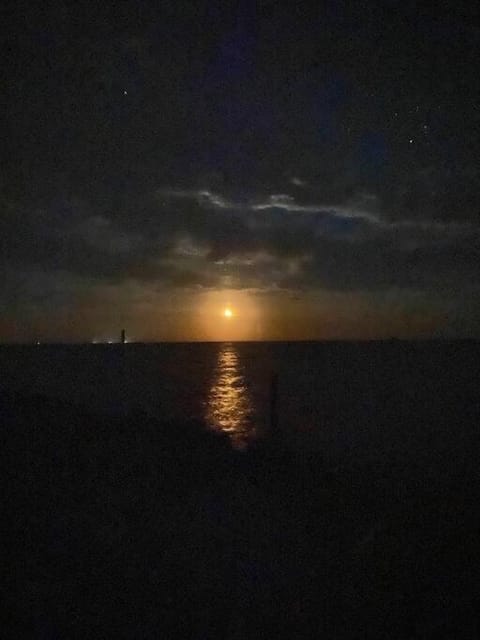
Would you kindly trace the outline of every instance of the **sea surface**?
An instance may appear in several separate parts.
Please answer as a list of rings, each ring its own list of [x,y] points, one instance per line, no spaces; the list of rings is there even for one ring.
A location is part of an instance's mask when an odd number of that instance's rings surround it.
[[[4,486],[2,521],[7,546],[2,574],[8,620],[1,638],[158,638],[196,638],[477,638],[480,626],[478,544],[480,524],[479,344],[474,342],[387,342],[359,343],[283,343],[153,344],[0,347],[0,471]],[[276,375],[277,420],[270,426],[271,382]],[[197,435],[203,429],[224,432],[237,452],[220,439]]]
[[[27,394],[40,394],[74,403],[93,410],[117,413],[141,410],[154,417],[169,420],[199,419],[209,428],[226,432],[235,446],[242,447],[272,432],[272,378],[277,378],[276,401],[273,427],[287,440],[331,452],[361,449],[408,441],[410,435],[432,437],[436,429],[451,433],[478,411],[479,343],[472,341],[409,341],[392,340],[373,342],[299,342],[112,344],[0,346],[0,388]]]

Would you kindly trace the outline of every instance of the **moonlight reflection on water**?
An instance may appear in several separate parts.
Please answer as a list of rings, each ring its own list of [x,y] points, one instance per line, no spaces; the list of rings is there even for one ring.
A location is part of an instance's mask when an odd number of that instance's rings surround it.
[[[245,447],[255,436],[255,431],[252,421],[252,403],[246,383],[240,365],[238,353],[233,343],[223,343],[220,348],[213,380],[208,399],[206,419],[211,428],[221,431],[229,435],[234,446],[240,448]]]

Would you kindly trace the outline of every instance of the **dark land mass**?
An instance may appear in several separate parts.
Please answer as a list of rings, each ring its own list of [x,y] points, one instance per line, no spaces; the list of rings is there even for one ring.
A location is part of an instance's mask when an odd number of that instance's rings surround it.
[[[480,638],[480,516],[478,352],[477,344],[431,348],[421,360],[396,343],[390,348],[398,352],[375,382],[375,394],[369,393],[373,381],[360,374],[344,385],[343,402],[326,402],[324,428],[361,434],[333,464],[327,449],[310,446],[305,433],[302,447],[280,432],[245,452],[233,451],[225,438],[207,433],[198,423],[168,424],[138,412],[120,417],[101,416],[59,400],[4,392],[0,395],[2,478],[5,489],[3,523],[7,549],[3,571],[2,638],[338,638]]]

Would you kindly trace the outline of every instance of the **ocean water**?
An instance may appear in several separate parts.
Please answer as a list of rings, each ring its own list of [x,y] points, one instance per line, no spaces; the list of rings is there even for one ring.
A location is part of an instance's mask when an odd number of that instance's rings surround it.
[[[478,638],[478,532],[480,520],[479,344],[475,343],[415,343],[392,341],[383,343],[283,343],[115,345],[0,347],[0,428],[7,545],[5,591],[12,637],[86,637],[90,635],[153,638],[161,628],[164,637],[294,637],[443,638]],[[278,446],[267,444],[248,455],[227,452],[186,430],[181,438],[156,437],[152,429],[182,429],[180,422],[150,421],[144,429],[142,419],[91,421],[87,412],[70,428],[71,411],[54,402],[18,400],[18,421],[14,396],[3,397],[1,388],[55,397],[99,411],[118,413],[138,408],[160,418],[201,418],[198,428],[225,431],[234,447],[246,447],[255,439],[268,436],[271,373],[278,375]]]
[[[150,415],[167,420],[200,419],[209,428],[227,433],[234,446],[242,447],[269,434],[271,418],[271,383],[274,373],[278,379],[276,412],[278,433],[295,445],[320,448],[332,455],[339,452],[365,452],[371,449],[386,451],[394,447],[409,447],[428,455],[429,443],[441,439],[445,448],[464,437],[465,427],[478,417],[479,343],[471,341],[457,342],[421,342],[388,341],[382,342],[165,343],[161,344],[0,346],[0,387],[26,394],[39,394],[70,401],[94,410],[118,413],[140,409]]]

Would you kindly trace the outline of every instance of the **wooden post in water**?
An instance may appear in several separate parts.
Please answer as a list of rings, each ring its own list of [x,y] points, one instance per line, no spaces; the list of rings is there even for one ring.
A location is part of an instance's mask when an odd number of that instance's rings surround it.
[[[120,382],[121,402],[123,416],[124,420],[127,416],[128,411],[127,392],[127,374],[126,351],[124,347],[126,343],[126,334],[125,329],[121,329],[120,346],[120,374],[121,378]]]
[[[278,435],[278,411],[277,407],[278,401],[278,373],[273,372],[271,377],[270,390],[270,437],[275,439]]]

